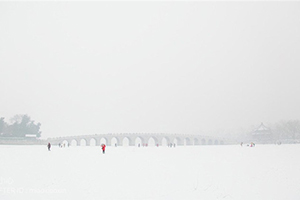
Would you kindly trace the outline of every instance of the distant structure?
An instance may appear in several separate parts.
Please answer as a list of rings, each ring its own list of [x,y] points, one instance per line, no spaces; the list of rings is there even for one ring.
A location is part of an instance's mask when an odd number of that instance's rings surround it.
[[[230,140],[226,139],[217,137],[196,135],[186,134],[179,134],[157,133],[109,133],[107,134],[100,134],[88,135],[72,136],[49,138],[45,140],[39,139],[34,135],[27,135],[24,137],[0,137],[0,145],[45,145],[50,142],[52,146],[53,145],[57,145],[65,147],[68,146],[99,146],[102,144],[106,144],[106,146],[136,146],[140,147],[155,146],[167,146],[171,147],[180,146],[186,146],[209,145],[222,145],[235,144]]]
[[[99,134],[91,135],[73,136],[53,138],[48,138],[47,141],[54,145],[62,144],[76,146],[100,146],[101,144],[105,144],[108,146],[149,146],[151,139],[154,146],[163,146],[167,145],[178,146],[204,145],[221,145],[228,144],[228,142],[222,138],[217,138],[208,136],[192,135],[180,134],[148,133],[111,133],[107,134]]]
[[[271,130],[262,123],[261,122],[260,126],[251,132],[251,139],[253,142],[260,143],[271,143],[273,140],[272,135],[273,137]]]
[[[0,135],[0,145],[43,145],[47,142],[46,141],[38,139],[36,136],[37,135],[33,135],[29,134],[31,135],[25,135],[25,137],[1,137]]]
[[[37,135],[35,134],[26,134],[25,137],[27,139],[37,139]]]

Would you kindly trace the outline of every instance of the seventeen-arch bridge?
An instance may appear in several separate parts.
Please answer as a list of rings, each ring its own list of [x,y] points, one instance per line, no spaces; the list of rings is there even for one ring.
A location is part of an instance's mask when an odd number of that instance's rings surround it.
[[[223,139],[214,137],[197,135],[179,134],[174,134],[152,133],[110,133],[108,134],[82,135],[83,136],[70,136],[64,137],[50,138],[46,141],[51,143],[52,145],[65,144],[80,146],[98,146],[102,144],[106,144],[108,146],[136,146],[140,145],[159,146],[166,146],[170,144],[174,144],[179,146],[204,145],[222,145],[228,143]]]

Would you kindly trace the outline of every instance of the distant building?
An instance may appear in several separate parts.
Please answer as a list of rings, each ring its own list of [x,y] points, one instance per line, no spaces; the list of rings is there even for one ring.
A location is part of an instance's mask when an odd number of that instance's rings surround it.
[[[0,145],[43,145],[47,143],[45,142],[47,141],[38,139],[36,135],[34,134],[28,134],[24,136],[26,137],[0,137]]]
[[[27,139],[37,139],[37,136],[34,134],[26,134],[25,137]]]
[[[262,143],[269,143],[273,142],[273,135],[270,129],[267,127],[262,123],[261,122],[260,126],[251,132],[251,139],[253,142]]]

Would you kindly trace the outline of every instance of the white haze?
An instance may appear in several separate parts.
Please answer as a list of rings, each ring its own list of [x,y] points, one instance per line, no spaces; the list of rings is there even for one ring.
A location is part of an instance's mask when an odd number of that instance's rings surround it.
[[[67,135],[128,132],[205,133],[212,130],[241,128],[262,122],[275,122],[282,119],[300,119],[300,80],[299,76],[300,52],[300,2],[294,2],[0,2],[0,116],[6,117],[6,121],[15,114],[28,114],[34,120],[41,123],[42,137],[49,137]]]

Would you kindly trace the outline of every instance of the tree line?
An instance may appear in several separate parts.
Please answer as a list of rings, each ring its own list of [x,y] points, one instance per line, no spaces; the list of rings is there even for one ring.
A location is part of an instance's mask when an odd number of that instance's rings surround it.
[[[283,141],[287,140],[294,141],[300,141],[300,120],[283,120],[273,123],[267,123],[266,126],[269,130],[270,135],[269,136],[269,140],[272,141]],[[248,129],[242,128],[235,133],[233,134],[229,134],[228,136],[239,141],[243,141],[252,138],[252,133],[260,126],[256,125],[251,125],[253,126],[246,128]]]
[[[293,119],[289,120],[283,120],[271,123],[264,123],[264,124],[268,129],[268,131],[270,135],[268,136],[270,142],[279,141],[288,141],[293,142],[300,143],[300,120],[296,119]],[[243,141],[251,141],[253,138],[253,134],[255,130],[259,127],[259,124],[255,124],[257,125],[252,125],[248,127],[241,127],[236,129],[226,130],[219,130],[215,132],[210,132],[209,135],[211,135],[219,137],[223,137],[225,138],[234,140],[238,142]]]
[[[41,130],[40,132],[41,123],[35,123],[34,120],[31,120],[30,116],[26,115],[15,115],[12,119],[11,117],[10,123],[5,122],[5,118],[3,117],[0,118],[0,136],[3,137],[24,137],[27,135],[36,135],[36,137],[41,137]]]
[[[276,123],[270,126],[273,136],[274,139],[278,139],[278,140],[282,139],[286,139],[299,140],[300,138],[300,121],[298,120],[283,120],[281,121]]]

